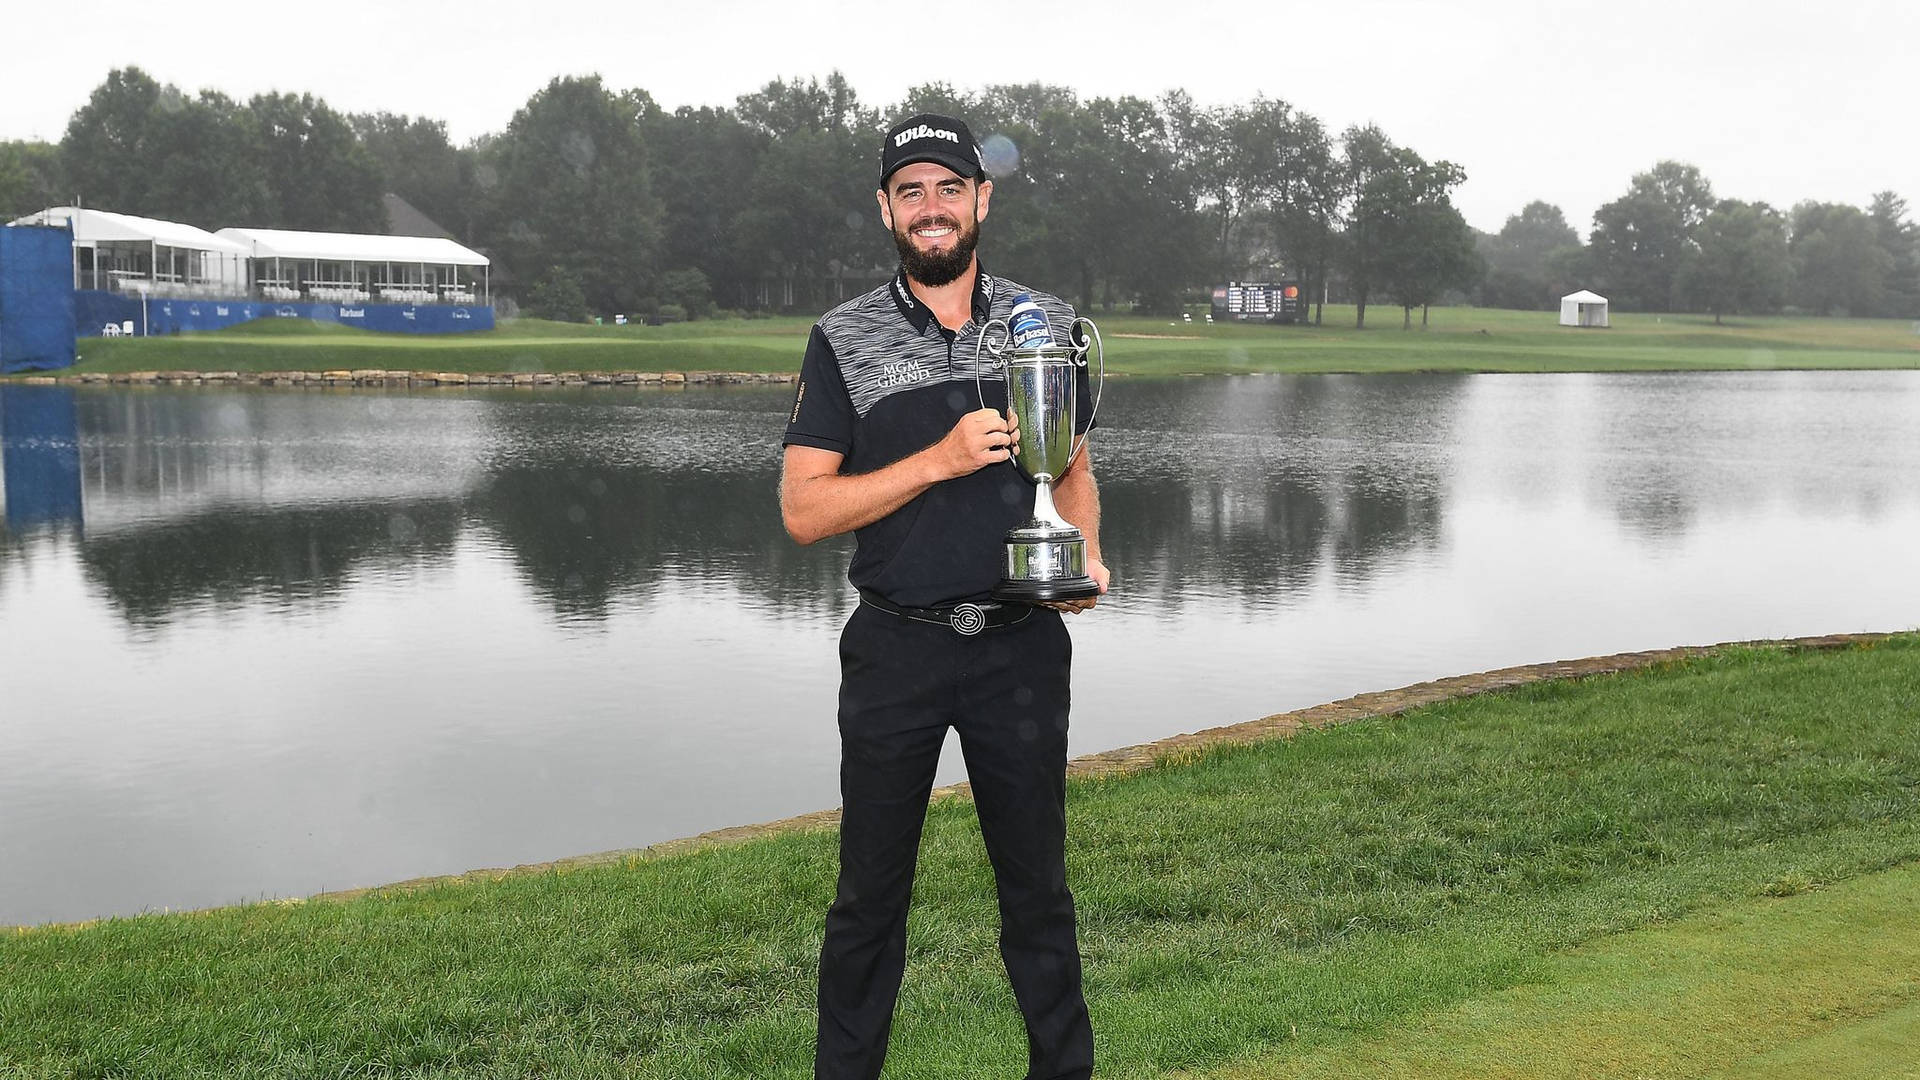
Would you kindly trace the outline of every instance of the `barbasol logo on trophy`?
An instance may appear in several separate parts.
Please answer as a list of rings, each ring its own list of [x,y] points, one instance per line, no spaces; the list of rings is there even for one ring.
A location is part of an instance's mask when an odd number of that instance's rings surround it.
[[[938,138],[958,144],[960,140],[956,132],[934,128],[923,124],[902,131],[895,135],[893,144],[897,147],[903,146],[910,141],[920,138]]]
[[[1020,293],[1014,297],[1008,324],[1012,345],[1015,349],[1034,349],[1051,347],[1053,343],[1050,325],[1045,311],[1028,293]]]

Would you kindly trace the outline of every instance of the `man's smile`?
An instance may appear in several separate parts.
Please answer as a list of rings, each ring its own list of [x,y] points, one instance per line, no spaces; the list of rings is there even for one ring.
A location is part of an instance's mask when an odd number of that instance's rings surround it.
[[[933,221],[914,226],[911,231],[913,235],[925,240],[938,240],[953,235],[957,230],[956,225],[950,221]]]

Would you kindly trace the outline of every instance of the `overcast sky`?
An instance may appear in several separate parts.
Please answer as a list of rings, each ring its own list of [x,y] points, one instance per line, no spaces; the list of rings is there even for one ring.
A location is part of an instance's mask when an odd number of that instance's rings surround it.
[[[1920,208],[1920,4],[1905,0],[1675,0],[1551,5],[1510,0],[1215,3],[1121,0],[1065,13],[1036,3],[910,4],[744,0],[620,3],[585,0],[337,5],[83,0],[5,19],[0,67],[0,138],[54,139],[111,68],[134,64],[188,92],[213,87],[241,100],[266,89],[316,93],[342,112],[383,110],[444,119],[456,143],[504,127],[527,97],[557,75],[600,73],[612,88],[642,87],[664,106],[729,104],[773,78],[844,73],[865,103],[890,107],[912,85],[939,80],[967,89],[1008,82],[1064,83],[1086,97],[1187,90],[1204,106],[1278,97],[1317,116],[1332,129],[1374,121],[1398,142],[1467,170],[1455,201],[1472,225],[1492,231],[1533,198],[1556,203],[1584,238],[1594,209],[1624,192],[1632,175],[1667,157],[1697,164],[1720,195],[1788,206],[1804,198],[1864,205],[1874,192],[1892,188]]]

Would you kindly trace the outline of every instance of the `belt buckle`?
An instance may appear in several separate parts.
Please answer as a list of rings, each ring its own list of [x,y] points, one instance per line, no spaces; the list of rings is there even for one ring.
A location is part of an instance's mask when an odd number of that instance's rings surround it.
[[[958,634],[969,637],[977,635],[986,628],[987,610],[979,604],[971,602],[963,602],[953,607],[949,622],[952,629]]]

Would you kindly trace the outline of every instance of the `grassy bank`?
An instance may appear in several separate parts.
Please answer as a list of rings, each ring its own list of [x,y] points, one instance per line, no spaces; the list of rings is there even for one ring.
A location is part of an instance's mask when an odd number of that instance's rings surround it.
[[[1098,313],[1113,371],[1134,374],[1299,372],[1714,370],[1920,367],[1920,335],[1905,321],[1796,318],[1737,319],[1718,327],[1706,316],[1617,315],[1609,331],[1559,328],[1552,313],[1460,308],[1435,309],[1429,329],[1401,331],[1398,311],[1375,309],[1376,329],[1353,330],[1351,309],[1329,308],[1326,327],[1212,326]],[[811,321],[808,317],[704,322],[658,327],[594,327],[519,318],[491,332],[440,336],[386,335],[329,325],[272,320],[212,333],[165,338],[85,339],[77,372],[382,369],[469,372],[656,371],[702,370],[784,372],[796,370]]]
[[[1199,1074],[1211,1080],[1401,1076],[1435,1080],[1534,1080],[1541,1077],[1764,1077],[1770,1080],[1920,1077],[1920,984],[1920,865],[1911,864],[1794,895],[1756,899],[1646,930],[1622,934],[1552,956],[1537,979],[1415,1018],[1406,1026],[1293,1054],[1269,1053]]]
[[[1533,686],[1247,747],[1199,753],[1132,776],[1071,785],[1071,861],[1103,1076],[1285,1076],[1299,1062],[1329,1063],[1315,1075],[1386,1075],[1370,1062],[1415,1038],[1472,1043],[1474,1019],[1502,1006],[1522,1010],[1550,1040],[1615,1007],[1658,1011],[1676,976],[1658,963],[1676,941],[1630,936],[1680,928],[1692,942],[1763,951],[1782,926],[1781,955],[1831,954],[1821,983],[1873,988],[1847,997],[1787,998],[1795,1023],[1752,1024],[1742,1052],[1791,1056],[1855,1023],[1860,1035],[1897,1040],[1920,993],[1909,967],[1883,971],[1914,950],[1914,919],[1848,920],[1902,898],[1920,854],[1920,635],[1820,654],[1747,647],[1639,673]],[[808,1075],[813,966],[835,864],[833,834],[814,831],[664,859],[325,902],[150,917],[0,936],[0,1076],[293,1076],[800,1077]],[[997,956],[991,880],[970,806],[943,802],[930,812],[889,1077],[1019,1076],[1025,1048]],[[1639,1075],[1708,1076],[1724,1059],[1642,1054]],[[1570,1044],[1566,1075],[1615,1075]],[[1627,957],[1600,977],[1580,957]]]

